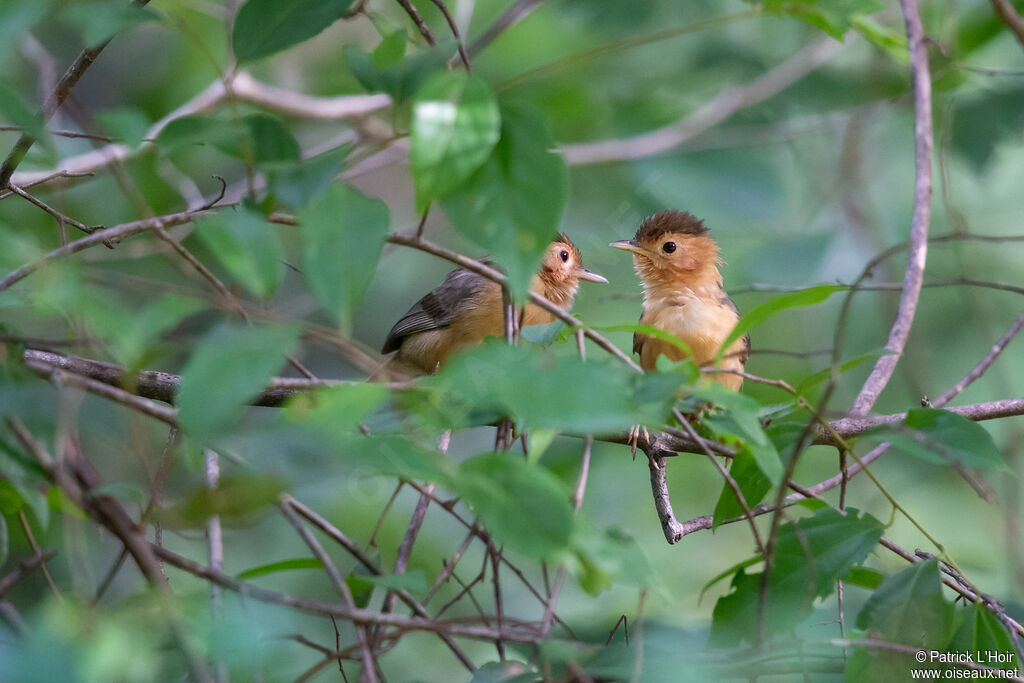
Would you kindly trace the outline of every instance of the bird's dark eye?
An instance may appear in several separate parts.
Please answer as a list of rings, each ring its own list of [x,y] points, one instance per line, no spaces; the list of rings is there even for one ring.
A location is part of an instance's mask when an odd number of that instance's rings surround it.
[[[676,243],[671,241],[664,243],[663,248],[664,252],[669,254],[673,253],[676,249]]]
[[[569,254],[567,250],[562,250],[559,255],[561,259],[563,262],[567,262],[569,259]]]

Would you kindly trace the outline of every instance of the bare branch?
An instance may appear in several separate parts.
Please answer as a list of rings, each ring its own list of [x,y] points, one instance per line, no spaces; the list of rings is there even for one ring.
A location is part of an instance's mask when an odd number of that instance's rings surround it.
[[[567,162],[574,165],[597,164],[646,157],[668,152],[728,118],[738,111],[758,104],[776,95],[829,61],[841,48],[841,43],[830,38],[813,43],[751,82],[724,90],[710,101],[679,121],[641,135],[623,139],[566,145],[562,148]]]
[[[289,116],[327,120],[333,120],[363,117],[390,106],[392,100],[386,94],[350,95],[331,97],[316,97],[280,88],[257,81],[248,72],[239,71],[230,78],[229,85],[235,98],[255,104]],[[124,144],[116,143],[61,161],[57,166],[70,175],[57,177],[74,177],[99,170],[151,148],[161,131],[171,122],[180,118],[209,111],[227,101],[227,91],[223,80],[217,79],[190,100],[155,123],[146,131],[144,144],[137,149],[133,149]],[[17,185],[28,186],[42,178],[53,178],[55,171],[28,171],[16,173],[12,179]]]
[[[922,283],[927,254],[932,184],[931,162],[933,137],[932,130],[931,85],[926,46],[919,12],[916,0],[900,0],[900,6],[904,17],[910,52],[915,114],[915,166],[916,172],[910,244],[904,283],[896,318],[891,329],[886,347],[889,353],[879,358],[854,403],[852,413],[865,415],[873,406],[889,381],[902,354],[914,319]]]

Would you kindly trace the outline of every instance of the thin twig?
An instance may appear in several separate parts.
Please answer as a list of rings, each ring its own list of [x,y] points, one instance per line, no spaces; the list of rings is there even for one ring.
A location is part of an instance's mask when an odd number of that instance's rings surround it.
[[[1009,0],[990,0],[996,15],[1011,31],[1024,49],[1024,22]]]
[[[410,0],[397,0],[416,26],[420,33],[429,45],[436,45],[436,39],[428,26],[422,16]]]
[[[468,46],[468,55],[475,56],[488,46],[501,35],[510,28],[524,19],[538,7],[544,0],[518,0],[507,9],[479,36]]]
[[[54,91],[46,100],[41,111],[41,123],[46,123],[61,106],[81,78],[112,39],[112,37],[97,45],[85,48],[71,65],[58,82]],[[36,138],[27,133],[22,133],[0,168],[0,189],[7,186],[14,172],[34,143]],[[133,0],[138,7],[145,6],[150,0]]]

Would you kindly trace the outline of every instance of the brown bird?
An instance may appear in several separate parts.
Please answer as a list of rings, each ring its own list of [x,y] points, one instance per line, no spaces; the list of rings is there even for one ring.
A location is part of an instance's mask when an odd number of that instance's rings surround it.
[[[382,354],[397,351],[393,362],[413,370],[429,374],[435,372],[454,353],[482,341],[488,335],[504,335],[504,318],[501,286],[477,273],[461,268],[450,272],[441,285],[421,298],[392,328],[382,348]],[[540,269],[532,279],[530,289],[567,310],[572,306],[580,280],[607,283],[605,278],[583,267],[580,252],[568,236],[560,233],[544,254]],[[522,326],[555,322],[555,316],[529,301],[522,312]]]
[[[724,263],[719,256],[719,248],[701,220],[686,212],[666,211],[644,219],[632,240],[615,241],[609,246],[632,252],[636,271],[642,280],[644,300],[640,323],[650,325],[677,337],[689,347],[694,361],[701,367],[714,362],[722,345],[734,328],[739,318],[738,310],[723,289],[723,281],[717,266]],[[646,370],[654,369],[660,354],[675,362],[688,356],[679,346],[636,332],[632,350],[640,356],[640,365]],[[749,356],[750,338],[745,335],[726,348],[719,368],[742,371]],[[727,373],[709,373],[710,379],[738,391],[744,381],[741,375]]]

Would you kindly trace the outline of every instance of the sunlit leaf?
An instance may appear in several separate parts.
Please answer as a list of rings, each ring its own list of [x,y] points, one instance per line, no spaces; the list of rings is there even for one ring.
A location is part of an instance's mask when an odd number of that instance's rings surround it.
[[[444,71],[431,76],[417,93],[414,101],[410,148],[410,165],[415,183],[417,211],[423,212],[432,201],[443,197],[460,187],[488,158],[499,139],[500,119],[498,105],[490,88],[484,80],[461,71]]]
[[[353,0],[292,0],[286,3],[275,0],[249,0],[240,9],[234,23],[232,42],[235,55],[240,63],[264,57],[293,46],[315,36],[342,17],[352,5]]]
[[[513,295],[520,301],[524,297],[544,251],[557,232],[568,194],[568,173],[564,159],[553,151],[554,142],[543,119],[529,107],[501,102],[501,137],[489,159],[461,188],[441,201],[443,209],[457,231],[485,249],[506,272]]]
[[[258,394],[277,369],[284,363],[284,355],[290,353],[298,339],[298,330],[295,326],[247,327],[224,323],[215,328],[202,339],[183,370],[177,400],[179,421],[188,433],[201,443],[218,430],[228,427],[242,415],[246,403]]]
[[[343,184],[331,186],[327,193],[304,209],[299,216],[305,243],[304,272],[312,290],[319,300],[337,319],[346,323],[352,310],[361,300],[375,272],[377,263],[389,231],[389,214],[387,206],[378,199],[368,197],[355,189]]]

